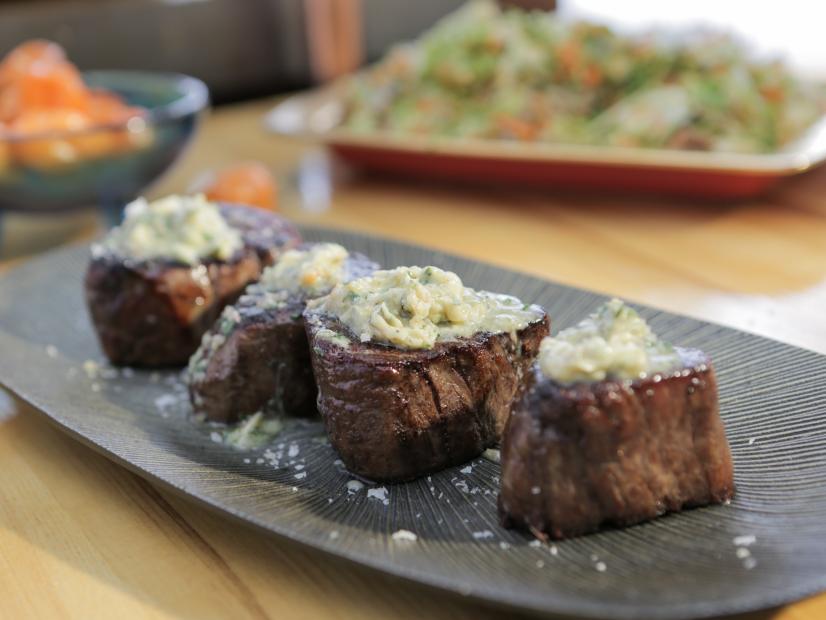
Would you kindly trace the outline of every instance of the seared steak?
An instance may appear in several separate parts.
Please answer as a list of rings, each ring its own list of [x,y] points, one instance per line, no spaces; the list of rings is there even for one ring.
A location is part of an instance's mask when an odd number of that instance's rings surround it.
[[[316,413],[317,390],[311,367],[309,347],[302,314],[308,298],[304,295],[265,290],[262,285],[256,284],[249,287],[234,306],[228,307],[219,320],[205,336],[203,343],[190,362],[188,379],[190,395],[195,411],[203,413],[210,420],[230,423],[261,410],[273,413],[285,413],[297,416],[310,416]],[[379,267],[362,254],[350,254],[345,263],[345,280],[366,276]]]
[[[628,382],[610,380],[562,385],[535,372],[531,386],[514,410],[502,444],[502,478],[498,509],[504,525],[529,528],[536,536],[559,539],[597,531],[604,526],[626,526],[686,508],[720,502],[732,497],[734,490],[732,461],[718,409],[717,384],[711,361],[700,351],[677,349],[685,367],[673,372]]]
[[[293,225],[275,214],[239,205],[221,205],[220,210],[226,221],[241,233],[244,245],[229,261],[207,260],[195,266],[164,260],[134,261],[105,251],[93,257],[85,276],[85,288],[87,304],[103,350],[112,363],[140,366],[165,366],[184,365],[197,348],[203,334],[216,320],[225,306],[235,301],[248,284],[258,279],[264,267],[272,263],[283,250],[296,246],[301,239]]]
[[[406,350],[386,345],[359,341],[339,320],[309,309],[305,314],[310,343],[313,368],[319,391],[318,406],[331,442],[350,472],[379,481],[405,481],[467,461],[499,441],[515,398],[521,394],[523,374],[528,371],[549,328],[549,320],[546,314],[514,335],[479,333],[470,338],[439,342],[429,350]]]

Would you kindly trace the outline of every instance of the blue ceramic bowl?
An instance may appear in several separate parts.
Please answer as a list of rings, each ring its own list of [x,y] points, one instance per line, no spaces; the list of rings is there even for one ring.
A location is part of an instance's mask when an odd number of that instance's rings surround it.
[[[117,93],[130,104],[146,108],[149,114],[143,118],[134,118],[121,125],[109,125],[76,132],[64,132],[21,137],[0,136],[0,210],[34,212],[66,210],[82,207],[96,206],[111,214],[139,195],[175,162],[193,136],[201,113],[208,105],[208,89],[201,80],[178,74],[120,71],[84,72],[84,80],[91,88],[101,88]]]

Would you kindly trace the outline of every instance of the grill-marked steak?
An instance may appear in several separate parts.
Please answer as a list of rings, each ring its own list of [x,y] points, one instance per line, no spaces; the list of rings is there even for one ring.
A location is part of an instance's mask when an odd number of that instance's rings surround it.
[[[305,294],[279,295],[279,291],[266,291],[260,283],[248,288],[235,305],[228,308],[204,338],[204,344],[190,361],[189,390],[194,409],[214,421],[229,423],[261,410],[300,416],[310,416],[316,413],[317,390],[311,367],[308,341],[302,314],[308,298]],[[351,253],[345,261],[345,281],[371,274],[379,266],[363,255]]]
[[[273,263],[280,253],[301,243],[299,233],[288,221],[274,214],[244,206],[221,204],[220,211],[227,223],[241,232],[244,246],[230,261],[207,260],[195,266],[164,260],[133,261],[110,253],[103,253],[92,258],[85,277],[85,289],[87,304],[103,350],[109,360],[116,364],[143,366],[165,366],[184,365],[197,348],[204,333],[216,320],[225,306],[235,301],[248,284],[258,279],[264,267]]]
[[[380,481],[405,481],[469,460],[500,440],[515,398],[521,394],[523,374],[527,372],[538,352],[540,340],[549,333],[549,321],[546,314],[512,336],[506,333],[479,333],[471,338],[439,342],[430,350],[408,350],[370,342],[359,342],[339,320],[309,309],[305,314],[310,342],[313,368],[319,390],[318,406],[332,444],[349,470],[358,475]]]
[[[605,526],[626,526],[690,507],[729,500],[734,491],[732,460],[719,413],[716,378],[710,361],[701,351],[676,349],[684,363],[682,369],[629,382],[608,380],[563,385],[545,377],[536,369],[530,388],[515,408],[503,440],[501,456],[502,470],[499,510],[504,525],[529,528],[538,537],[559,539],[594,532]]]

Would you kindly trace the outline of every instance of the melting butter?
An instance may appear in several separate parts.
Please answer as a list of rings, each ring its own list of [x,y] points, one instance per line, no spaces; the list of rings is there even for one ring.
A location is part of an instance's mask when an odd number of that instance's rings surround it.
[[[126,258],[141,261],[156,259],[164,259],[194,265],[207,258],[227,260],[244,245],[240,233],[226,222],[216,204],[207,201],[203,195],[187,196],[172,195],[152,202],[142,197],[127,205],[123,223],[111,231],[99,246],[95,247],[96,252],[107,251]]]
[[[627,380],[639,378],[658,372],[668,372],[679,367],[681,360],[675,349],[658,338],[644,319],[634,310],[618,299],[613,299],[605,304],[574,327],[563,330],[554,337],[546,337],[541,344],[538,360],[541,371],[547,377],[563,383],[599,381],[608,378]]]
[[[431,349],[437,342],[469,337],[481,332],[514,334],[544,316],[541,308],[524,304],[514,297],[479,291],[464,286],[458,275],[432,266],[424,267],[414,266],[378,271],[370,276],[339,284],[325,297],[309,302],[309,308],[319,309],[339,319],[363,342],[370,341],[389,344],[406,349]]]
[[[334,243],[319,243],[306,250],[289,250],[283,254],[275,265],[266,269],[261,278],[261,285],[266,289],[279,291],[283,290],[293,293],[303,293],[309,297],[316,297],[327,292],[345,278],[345,266],[348,255],[346,248]]]

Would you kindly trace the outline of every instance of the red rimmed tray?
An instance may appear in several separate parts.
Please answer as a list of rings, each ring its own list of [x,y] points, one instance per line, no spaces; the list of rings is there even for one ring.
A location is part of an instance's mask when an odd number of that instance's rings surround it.
[[[826,161],[826,117],[817,123],[801,138],[780,151],[768,154],[745,154],[500,141],[397,134],[388,132],[358,133],[342,127],[343,107],[340,84],[330,86],[293,96],[276,106],[265,118],[266,127],[276,134],[321,141],[346,160],[368,169],[442,179],[513,183],[562,188],[655,193],[724,199],[747,198],[761,194],[782,180],[810,170]]]

